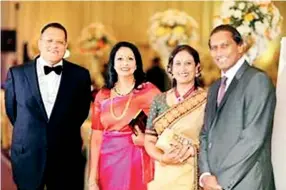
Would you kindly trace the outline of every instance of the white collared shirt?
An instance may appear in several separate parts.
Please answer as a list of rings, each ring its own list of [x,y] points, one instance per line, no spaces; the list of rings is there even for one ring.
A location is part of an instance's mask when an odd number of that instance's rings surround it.
[[[226,76],[227,78],[226,85],[226,89],[224,90],[227,90],[230,84],[235,76],[237,72],[243,64],[245,62],[246,58],[245,56],[242,56],[233,67],[232,67],[224,73],[225,72],[221,72],[221,77]]]
[[[61,74],[59,75],[54,72],[50,72],[50,73],[46,75],[44,72],[44,66],[54,67],[56,66],[63,65],[62,59],[59,63],[58,63],[54,65],[53,66],[49,64],[41,57],[39,57],[37,61],[37,66],[36,64],[38,79],[39,87],[42,98],[45,108],[48,118],[50,118],[51,113],[54,106],[55,101],[57,96],[61,78]]]

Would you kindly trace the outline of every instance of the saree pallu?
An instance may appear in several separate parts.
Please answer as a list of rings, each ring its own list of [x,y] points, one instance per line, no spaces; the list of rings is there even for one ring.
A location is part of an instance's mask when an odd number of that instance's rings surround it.
[[[198,177],[198,170],[197,157],[199,146],[199,134],[203,124],[204,111],[206,102],[206,92],[200,88],[193,96],[186,99],[182,102],[170,108],[164,113],[160,115],[153,121],[153,125],[158,135],[158,139],[156,145],[156,147],[160,149],[164,152],[171,148],[171,144],[179,143],[185,145],[191,144],[195,150],[195,156],[188,158],[188,160],[180,164],[172,165],[162,164],[156,161],[155,162],[155,173],[154,180],[148,184],[148,190],[158,190],[162,189],[167,190],[199,190]]]
[[[147,184],[153,177],[153,169],[147,169],[143,170],[143,168],[154,168],[152,162],[150,158],[145,151],[144,147],[139,147],[133,144],[131,136],[133,134],[130,132],[122,132],[113,131],[108,132],[103,132],[103,139],[99,161],[99,186],[100,190],[147,190]]]

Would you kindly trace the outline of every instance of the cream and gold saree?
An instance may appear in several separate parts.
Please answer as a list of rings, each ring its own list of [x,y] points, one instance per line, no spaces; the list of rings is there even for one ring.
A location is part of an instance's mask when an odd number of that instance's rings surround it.
[[[148,184],[148,190],[158,190],[162,189],[167,190],[197,190],[199,186],[198,183],[198,172],[197,157],[199,146],[199,134],[203,124],[203,119],[206,100],[206,91],[199,89],[182,102],[166,109],[155,118],[152,122],[152,130],[149,126],[149,133],[156,132],[158,136],[156,147],[165,152],[171,148],[170,144],[178,143],[185,144],[191,144],[195,148],[196,152],[195,156],[188,158],[187,162],[175,165],[165,165],[155,161],[155,176],[153,181]],[[157,107],[153,110],[160,110],[158,104],[162,104],[158,98],[157,101]],[[157,115],[153,113],[153,116]]]

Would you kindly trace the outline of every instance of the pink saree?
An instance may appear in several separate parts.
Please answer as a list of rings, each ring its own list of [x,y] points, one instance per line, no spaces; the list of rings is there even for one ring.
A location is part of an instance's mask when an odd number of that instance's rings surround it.
[[[143,147],[139,147],[134,145],[131,138],[131,132],[104,132],[104,134],[101,152],[99,163],[99,182],[100,189],[105,190],[127,190],[132,189],[145,190],[147,189],[146,182],[150,181],[152,177],[153,168],[151,164],[151,159],[147,155]]]
[[[109,90],[101,90],[96,97],[94,105],[93,122],[92,128],[96,130],[103,130],[103,139],[100,152],[98,169],[99,185],[100,190],[147,190],[147,183],[153,179],[154,167],[153,161],[147,154],[144,147],[134,145],[131,137],[132,133],[128,125],[128,124],[138,111],[142,108],[147,115],[149,112],[151,102],[154,96],[161,92],[150,83],[145,83],[141,89],[134,92],[133,93],[130,105],[124,117],[119,120],[114,118],[110,112],[110,106],[111,102]],[[125,108],[126,103],[129,101],[129,95],[113,98],[113,103],[114,113],[118,116]]]

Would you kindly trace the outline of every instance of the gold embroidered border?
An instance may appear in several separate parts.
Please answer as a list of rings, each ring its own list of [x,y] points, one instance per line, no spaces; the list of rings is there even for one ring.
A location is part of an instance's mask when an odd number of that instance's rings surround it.
[[[206,100],[206,93],[204,90],[200,89],[194,95],[186,99],[182,102],[168,109],[165,113],[158,117],[153,121],[153,125],[156,131],[159,135],[167,128],[169,127],[171,123],[176,122],[180,117],[185,115],[191,112],[201,106]]]

